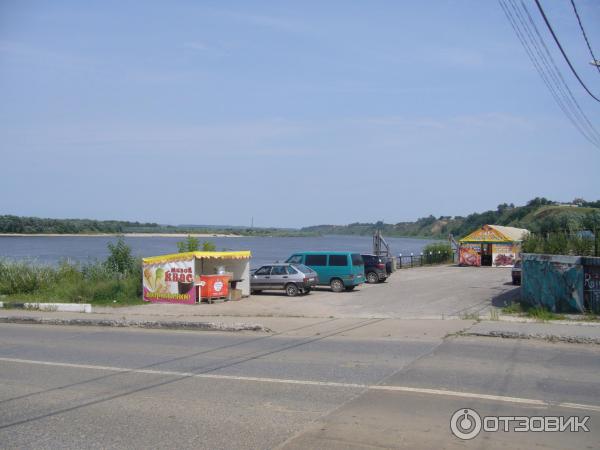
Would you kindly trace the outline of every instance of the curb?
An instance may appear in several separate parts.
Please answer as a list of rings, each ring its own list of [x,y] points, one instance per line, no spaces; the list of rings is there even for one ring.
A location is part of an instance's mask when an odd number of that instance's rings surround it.
[[[24,302],[8,303],[0,302],[0,308],[18,309],[46,311],[53,312],[69,312],[92,313],[92,304],[68,303],[54,303]]]
[[[87,326],[116,327],[122,328],[127,327],[153,329],[167,329],[184,330],[207,331],[224,331],[235,332],[244,331],[271,332],[272,330],[259,324],[238,323],[230,324],[215,322],[164,321],[153,321],[133,320],[121,319],[123,320],[100,319],[71,319],[51,318],[24,316],[0,316],[0,323],[26,324]]]
[[[600,345],[600,337],[598,338],[578,336],[568,336],[548,334],[536,334],[538,333],[531,334],[507,331],[492,331],[483,333],[477,332],[470,332],[466,331],[460,334],[466,336],[491,337],[498,337],[508,339],[529,339],[542,340],[550,342],[561,342],[583,344],[593,344]]]

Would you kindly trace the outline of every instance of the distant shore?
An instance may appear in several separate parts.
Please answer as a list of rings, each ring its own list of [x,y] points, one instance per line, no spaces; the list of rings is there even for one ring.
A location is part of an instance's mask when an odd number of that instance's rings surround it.
[[[232,234],[226,234],[216,233],[212,234],[208,233],[69,233],[62,234],[58,233],[35,233],[30,234],[20,233],[0,233],[0,237],[116,237],[120,236],[129,237],[163,237],[184,238],[188,236],[201,238],[220,237],[218,238],[227,237],[241,237],[240,235]]]

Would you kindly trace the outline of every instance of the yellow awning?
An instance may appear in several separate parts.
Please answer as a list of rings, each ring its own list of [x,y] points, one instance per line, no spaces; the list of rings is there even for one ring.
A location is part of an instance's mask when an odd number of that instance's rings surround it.
[[[498,242],[503,243],[518,242],[522,241],[529,232],[528,230],[511,227],[492,225],[485,225],[459,240],[460,243],[487,242]]]
[[[191,252],[171,254],[157,256],[153,257],[143,258],[143,264],[154,264],[178,261],[188,261],[195,258],[200,259],[248,259],[252,256],[250,251],[226,251],[220,252],[199,251],[195,252]]]

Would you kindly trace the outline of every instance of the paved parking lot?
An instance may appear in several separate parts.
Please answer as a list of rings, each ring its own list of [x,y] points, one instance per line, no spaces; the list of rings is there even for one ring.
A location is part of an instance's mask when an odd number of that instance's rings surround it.
[[[274,291],[252,296],[244,300],[194,306],[154,304],[118,309],[125,314],[135,313],[169,315],[228,315],[261,316],[334,317],[347,318],[422,318],[471,317],[488,314],[492,306],[500,307],[518,294],[518,288],[510,283],[510,268],[482,268],[447,266],[436,266],[401,270],[394,273],[386,282],[374,285],[364,284],[351,292],[335,293],[326,288],[320,288],[307,295],[289,298],[281,291]]]

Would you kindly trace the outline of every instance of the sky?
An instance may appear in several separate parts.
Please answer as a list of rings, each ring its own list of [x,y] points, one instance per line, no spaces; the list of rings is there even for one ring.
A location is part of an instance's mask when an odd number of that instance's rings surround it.
[[[390,224],[425,216],[462,215],[496,208],[502,202],[522,204],[538,195],[563,202],[578,197],[600,199],[600,149],[587,142],[567,120],[538,76],[497,1],[176,1],[54,1],[0,0],[0,213],[45,217],[136,220],[172,224],[231,224],[282,227],[384,221]],[[600,97],[600,74],[594,67],[569,2],[542,1],[548,17],[574,66],[592,92]],[[532,1],[526,4],[580,106],[600,130],[600,104],[584,92],[560,56]],[[596,57],[600,57],[600,1],[575,0]]]

